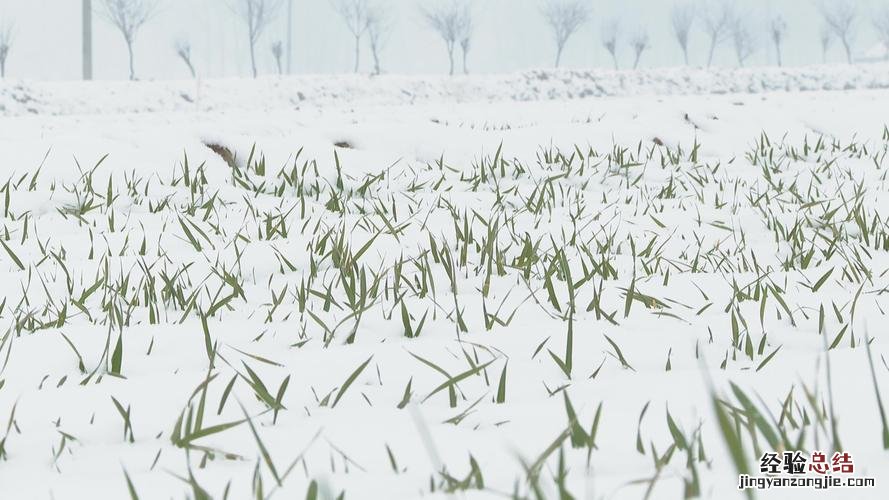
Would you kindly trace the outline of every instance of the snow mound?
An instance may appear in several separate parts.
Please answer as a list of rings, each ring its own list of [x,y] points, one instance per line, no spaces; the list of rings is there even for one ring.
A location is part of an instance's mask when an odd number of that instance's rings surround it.
[[[388,105],[438,101],[477,102],[562,100],[612,96],[658,95],[687,95],[880,89],[889,88],[889,63],[852,66],[814,66],[791,68],[666,68],[637,71],[585,70],[534,70],[512,74],[451,77],[437,76],[402,76],[328,75],[260,78],[255,80],[229,79],[194,81],[98,82],[0,82],[0,116],[144,113],[176,111],[219,111],[296,109],[303,105],[347,107],[357,104]]]

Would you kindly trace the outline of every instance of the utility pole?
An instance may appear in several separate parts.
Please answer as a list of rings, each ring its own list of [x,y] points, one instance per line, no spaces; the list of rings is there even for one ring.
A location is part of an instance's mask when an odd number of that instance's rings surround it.
[[[288,0],[287,9],[287,48],[286,57],[287,59],[286,64],[287,74],[292,74],[293,37],[293,0]]]
[[[83,0],[82,3],[83,10],[82,15],[82,25],[83,30],[82,39],[83,80],[91,80],[93,76],[92,43],[92,0]]]

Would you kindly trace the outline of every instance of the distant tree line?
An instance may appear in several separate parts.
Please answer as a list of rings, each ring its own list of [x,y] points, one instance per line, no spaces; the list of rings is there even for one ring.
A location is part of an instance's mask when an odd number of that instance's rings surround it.
[[[700,64],[711,67],[719,47],[728,46],[733,52],[738,66],[744,66],[757,51],[769,50],[779,66],[784,64],[784,46],[790,31],[787,19],[778,13],[762,19],[743,6],[743,0],[681,0],[672,5],[667,20],[671,33],[686,65],[692,64],[690,49],[692,39],[700,36],[707,54]],[[162,0],[82,0],[83,79],[91,79],[93,75],[93,14],[118,31],[127,49],[129,79],[137,79],[135,46],[141,29],[154,19]],[[278,74],[292,71],[293,18],[294,0],[222,0],[230,11],[240,20],[247,43],[250,67],[253,77],[259,76],[258,51],[271,23],[286,13],[286,42],[277,38],[268,45]],[[841,47],[847,62],[853,63],[856,39],[867,24],[871,24],[889,57],[889,0],[874,12],[865,12],[852,0],[815,0],[821,20],[818,40],[823,62],[835,42]],[[395,24],[390,0],[328,0],[331,8],[343,22],[354,42],[353,70],[357,73],[361,67],[362,47],[366,44],[372,58],[373,74],[382,74],[384,51]],[[442,41],[448,58],[449,74],[469,73],[469,57],[476,28],[473,18],[475,4],[470,0],[417,0],[420,21]],[[554,52],[553,66],[560,67],[565,48],[577,32],[594,21],[594,0],[537,0],[541,20],[551,33]],[[651,43],[647,27],[639,24],[626,30],[622,19],[616,17],[600,18],[600,44],[609,55],[614,68],[619,70],[621,48],[626,46],[632,54],[632,61],[627,67],[638,68]],[[8,58],[14,42],[14,25],[7,20],[0,20],[0,76],[5,76]],[[186,39],[176,39],[171,52],[186,65],[191,75],[197,78],[199,71],[192,57],[191,42]]]

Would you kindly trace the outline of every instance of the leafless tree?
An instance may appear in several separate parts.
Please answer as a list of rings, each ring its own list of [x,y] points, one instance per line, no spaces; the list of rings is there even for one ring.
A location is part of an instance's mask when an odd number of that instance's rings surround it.
[[[468,37],[472,27],[471,14],[469,3],[463,0],[439,0],[434,3],[422,9],[422,13],[427,23],[442,39],[445,43],[448,53],[450,69],[448,74],[453,75],[455,71],[455,61],[454,54],[456,46]]]
[[[601,42],[604,48],[608,51],[612,58],[613,64],[615,70],[619,69],[619,64],[617,54],[617,49],[620,27],[619,22],[616,18],[612,18],[603,23],[602,28]]]
[[[590,20],[592,13],[590,8],[584,0],[546,0],[542,7],[541,12],[546,22],[552,30],[556,45],[555,67],[559,68],[564,48],[571,36],[576,33],[579,28]]]
[[[467,23],[462,33],[459,41],[462,54],[463,73],[467,75],[469,74],[468,63],[468,57],[472,44],[473,26],[471,16],[467,18]]]
[[[846,0],[825,0],[820,3],[819,9],[826,25],[834,36],[839,40],[844,49],[848,64],[853,62],[852,46],[856,34],[858,11],[856,6],[852,1]]]
[[[247,29],[252,72],[255,79],[258,75],[256,56],[256,45],[264,32],[274,19],[276,13],[280,8],[282,4],[282,0],[229,0],[231,9],[235,12],[245,25]]]
[[[192,78],[196,78],[197,76],[195,68],[192,61],[191,48],[191,43],[187,40],[181,39],[176,41],[175,48],[177,55],[187,66],[191,74]]]
[[[709,39],[709,49],[707,63],[708,67],[712,66],[713,61],[717,47],[731,37],[732,33],[731,21],[735,18],[734,5],[730,0],[716,0],[704,9],[704,14],[702,19],[704,26],[704,30]]]
[[[689,65],[689,54],[688,49],[691,29],[695,18],[695,7],[691,4],[678,4],[673,6],[671,13],[671,22],[674,35],[683,52],[685,64]]]
[[[887,5],[882,7],[878,13],[875,16],[873,20],[873,24],[877,32],[884,49],[885,58],[889,61],[889,5]]]
[[[8,56],[12,46],[13,38],[13,24],[5,23],[0,25],[0,78],[5,78],[6,74],[6,64]]]
[[[156,11],[158,4],[158,0],[104,0],[104,8],[101,12],[105,19],[115,27],[123,36],[128,48],[130,80],[135,80],[134,45],[136,37],[139,31],[151,18]]]
[[[370,11],[368,17],[368,28],[367,32],[372,56],[374,61],[374,69],[373,73],[377,75],[381,74],[381,53],[387,41],[389,33],[391,30],[391,21],[388,10],[381,4],[375,4]]]
[[[358,73],[360,65],[360,50],[361,40],[369,28],[369,22],[371,11],[371,7],[368,0],[332,0],[332,4],[335,11],[340,15],[354,39],[354,72]]]
[[[782,49],[787,31],[787,23],[782,15],[777,15],[772,18],[769,25],[769,35],[775,50],[778,67],[783,66],[783,54]]]
[[[279,76],[283,74],[283,65],[282,61],[284,53],[283,46],[283,42],[279,40],[274,42],[271,46],[271,51],[276,62],[277,70]]]
[[[819,38],[822,54],[822,62],[826,64],[827,60],[828,53],[833,41],[833,35],[831,30],[827,25],[823,25],[819,32]]]
[[[635,57],[633,67],[634,70],[638,68],[643,52],[648,49],[650,42],[649,35],[645,29],[640,29],[631,37],[630,43],[634,51]]]
[[[755,52],[756,44],[756,39],[750,26],[747,21],[746,16],[739,14],[735,14],[731,21],[731,40],[738,61],[738,65],[743,67],[751,55]]]

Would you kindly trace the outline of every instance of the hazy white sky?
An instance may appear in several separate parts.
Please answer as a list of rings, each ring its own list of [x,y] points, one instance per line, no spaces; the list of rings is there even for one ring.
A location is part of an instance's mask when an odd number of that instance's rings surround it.
[[[177,38],[190,39],[198,72],[207,77],[248,75],[249,62],[245,29],[227,6],[227,0],[161,0],[161,7],[155,18],[139,34],[136,44],[136,72],[142,80],[188,77],[186,67],[176,58],[173,46]],[[39,79],[76,79],[80,77],[80,0],[0,0],[0,20],[15,23],[15,41],[7,65],[10,78]],[[477,72],[500,72],[551,66],[554,52],[551,36],[539,13],[540,0],[473,0],[477,39],[470,57],[470,70]],[[565,67],[610,66],[610,61],[599,40],[604,19],[620,17],[625,34],[643,27],[650,32],[653,47],[643,56],[642,67],[678,65],[681,54],[670,32],[669,13],[673,0],[590,0],[595,18],[570,40],[562,62]],[[294,0],[294,70],[298,73],[338,73],[351,71],[353,54],[351,37],[327,0]],[[418,9],[426,0],[380,0],[390,3],[395,25],[383,57],[384,70],[390,73],[441,73],[448,69],[444,46],[424,25]],[[764,32],[769,17],[778,11],[788,19],[789,29],[785,60],[790,65],[821,62],[818,34],[821,22],[813,0],[737,0],[760,28],[758,49],[750,64],[773,64],[774,54]],[[125,46],[122,37],[98,16],[95,21],[95,54],[96,78],[121,80],[127,77]],[[889,0],[856,0],[860,13],[856,48],[862,53],[877,42],[869,15]],[[282,11],[277,22],[268,30],[258,46],[260,72],[273,73],[274,63],[270,47],[275,40],[285,40],[285,15]],[[692,37],[692,62],[701,65],[705,58],[705,39],[698,26]],[[722,65],[735,65],[735,56],[729,44],[720,47],[716,61]],[[626,42],[621,53],[622,65],[630,65],[633,60]],[[841,48],[835,43],[830,54],[833,61],[843,60]],[[362,70],[371,70],[369,50],[363,52]],[[101,7],[103,0],[92,0]]]

